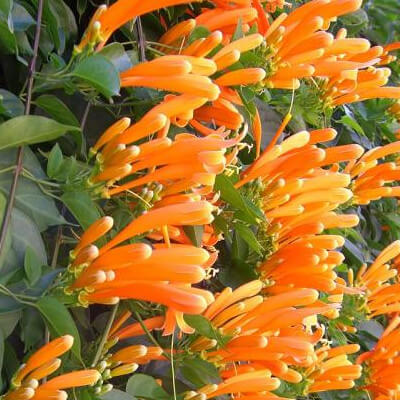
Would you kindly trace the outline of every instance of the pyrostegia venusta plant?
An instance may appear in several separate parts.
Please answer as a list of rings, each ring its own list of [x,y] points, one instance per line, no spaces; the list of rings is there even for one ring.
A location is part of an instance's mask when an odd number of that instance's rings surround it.
[[[93,400],[125,398],[203,400],[224,396],[244,400],[274,400],[335,397],[397,400],[399,395],[399,303],[400,225],[398,214],[399,182],[399,73],[395,52],[400,49],[399,21],[390,1],[320,0],[293,2],[278,0],[112,0],[101,6],[90,2],[23,2],[14,0],[0,7],[0,57],[2,70],[0,116],[0,400]]]

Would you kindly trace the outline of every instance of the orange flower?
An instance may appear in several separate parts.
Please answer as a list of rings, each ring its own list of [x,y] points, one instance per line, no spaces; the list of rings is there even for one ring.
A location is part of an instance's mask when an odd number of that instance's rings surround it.
[[[347,355],[359,351],[360,346],[355,344],[353,345],[347,345],[331,348],[324,346],[317,350],[318,358],[318,362],[306,372],[311,383],[308,389],[308,393],[312,393],[324,391],[347,389],[354,387],[354,381],[358,379],[361,375],[362,370],[361,366],[352,364]]]
[[[371,351],[361,354],[358,359],[358,363],[365,363],[367,374],[367,385],[364,387],[369,393],[373,399],[388,399],[397,398],[400,394],[399,386],[400,382],[399,378],[400,362],[398,347],[400,336],[400,331],[398,328],[400,319],[397,315],[390,323],[375,346]]]
[[[50,361],[66,352],[72,347],[73,343],[73,337],[69,335],[66,335],[53,340],[34,353],[27,361],[17,373],[13,381],[13,385],[20,386],[24,379],[29,374],[33,371],[42,366],[46,364]]]
[[[38,381],[46,377],[56,371],[61,366],[61,360],[57,358],[69,350],[73,344],[73,337],[69,335],[65,335],[54,340],[48,343],[29,357],[27,361],[16,373],[12,381],[12,389],[3,396],[8,400],[26,400],[30,399],[39,400],[46,400],[50,399],[59,400],[67,400],[67,393],[61,389],[65,389],[90,385],[94,385],[101,377],[100,373],[96,370],[84,370],[63,374],[47,381],[46,383],[39,385]]]
[[[378,315],[387,314],[400,311],[400,299],[398,295],[400,284],[396,283],[392,284],[391,280],[397,276],[397,270],[389,265],[388,263],[397,257],[400,253],[400,241],[395,241],[388,246],[381,252],[373,263],[368,267],[365,265],[360,269],[355,282],[355,286],[366,289],[366,309],[370,317],[374,317]]]
[[[398,191],[396,186],[392,186],[386,185],[400,179],[400,172],[396,164],[391,162],[384,162],[378,165],[378,160],[387,156],[400,152],[400,142],[394,142],[383,146],[372,149],[369,151],[349,168],[350,174],[352,175],[354,186],[353,190],[355,195],[354,202],[357,204],[367,204],[371,201],[380,199],[382,197],[398,197]]]
[[[53,390],[66,389],[75,387],[88,386],[94,385],[101,377],[100,373],[94,369],[87,370],[75,371],[69,373],[63,374],[54,378],[39,386],[39,387],[36,391],[36,395],[40,396],[40,391],[49,391]]]
[[[91,33],[94,29],[95,25],[99,23],[98,31],[99,29],[99,40],[101,47],[106,43],[114,31],[118,29],[130,20],[142,15],[164,7],[188,3],[188,0],[165,0],[161,1],[151,0],[144,3],[138,0],[118,0],[108,8],[103,6],[100,13],[96,13],[90,24],[79,48],[83,48],[90,39],[91,37]]]

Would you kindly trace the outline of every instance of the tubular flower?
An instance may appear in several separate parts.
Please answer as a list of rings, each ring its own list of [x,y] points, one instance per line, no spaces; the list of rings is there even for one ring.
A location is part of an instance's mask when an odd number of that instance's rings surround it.
[[[306,372],[307,378],[309,382],[307,393],[312,393],[333,390],[349,389],[355,386],[354,381],[360,378],[362,370],[361,366],[353,364],[348,358],[348,355],[358,352],[360,348],[358,344],[350,344],[336,347],[323,346],[317,350],[318,361],[310,368]]]
[[[58,357],[70,350],[74,341],[73,337],[69,335],[65,335],[50,342],[34,353],[20,368],[16,373],[12,380],[12,388],[4,395],[4,399],[11,400],[46,399],[53,398],[63,400],[67,399],[67,394],[63,389],[85,386],[91,386],[97,383],[101,376],[96,369],[76,371],[63,374],[49,380],[45,383],[39,384],[38,381],[50,375],[60,367],[61,361]]]
[[[78,51],[82,51],[86,45],[94,45],[99,44],[99,48],[103,47],[113,33],[129,21],[139,16],[165,7],[188,3],[188,0],[168,0],[158,1],[154,0],[144,3],[139,0],[118,0],[109,7],[102,5],[94,15],[91,20],[89,25],[80,43],[76,48]]]
[[[367,374],[366,385],[362,388],[367,390],[373,399],[387,400],[392,399],[396,399],[400,394],[399,386],[400,384],[399,376],[400,364],[399,349],[398,345],[400,336],[400,328],[399,330],[400,319],[397,315],[389,324],[379,340],[371,351],[361,354],[358,358],[357,362],[363,365]]]
[[[258,269],[267,284],[265,290],[269,293],[279,293],[290,290],[294,287],[301,288],[305,286],[331,294],[345,293],[349,291],[333,270],[344,260],[343,255],[334,249],[343,245],[343,239],[323,236],[319,236],[324,230],[336,227],[348,227],[357,225],[358,217],[354,215],[341,215],[333,212],[340,206],[350,201],[353,193],[347,188],[350,183],[350,174],[326,168],[339,163],[352,162],[362,155],[362,148],[357,145],[334,146],[324,150],[315,146],[320,142],[331,140],[337,133],[332,129],[323,129],[310,132],[300,132],[284,140],[281,144],[267,147],[257,160],[244,172],[236,186],[251,191],[259,200],[260,207],[265,213],[266,221],[259,227],[259,234],[269,257],[258,265]],[[303,278],[305,272],[312,274],[313,278],[306,282]]]
[[[328,28],[331,21],[337,17],[357,10],[362,5],[360,0],[335,0],[331,1],[323,0],[313,0],[296,9],[288,15],[283,13],[271,24],[265,34],[267,45],[265,57],[269,66],[266,83],[270,88],[293,89],[299,88],[300,83],[299,79],[312,76],[324,76],[323,68],[325,60],[331,60],[333,55],[345,48],[354,49],[353,43],[337,43],[333,46],[334,40],[331,34],[324,32]],[[348,68],[340,63],[335,66],[340,70]],[[327,72],[332,73],[330,68],[325,68]]]
[[[400,148],[400,142],[398,141],[386,145],[372,149],[366,153],[357,162],[353,163],[349,169],[353,182],[354,204],[368,204],[372,201],[377,200],[383,197],[399,197],[400,193],[400,188],[397,186],[391,186],[392,183],[400,180],[400,170],[396,162],[382,162],[378,164],[378,162],[388,156],[398,155]]]
[[[185,192],[189,190],[203,194],[207,194],[211,192],[217,174],[222,172],[228,163],[226,154],[227,149],[237,147],[245,134],[244,132],[231,139],[227,140],[221,135],[215,134],[202,138],[187,133],[177,134],[172,142],[169,138],[154,139],[137,146],[117,146],[113,153],[108,152],[107,147],[97,155],[98,168],[94,170],[95,175],[89,179],[95,183],[105,180],[106,187],[103,191],[103,196],[109,197],[126,191],[147,191],[147,198],[150,190],[156,190],[155,200]],[[114,182],[124,176],[126,183],[109,188]],[[122,168],[126,168],[126,173],[121,175]],[[142,174],[145,170],[150,171],[146,174]]]
[[[159,65],[164,60],[170,63],[185,60],[193,65],[192,73],[202,75],[205,70],[208,77],[218,71],[221,75],[212,82],[218,85],[221,93],[218,98],[207,104],[196,109],[192,118],[179,120],[174,122],[182,126],[189,121],[192,126],[201,133],[205,135],[209,134],[214,129],[201,125],[205,123],[238,131],[243,122],[243,118],[235,106],[242,105],[242,101],[233,87],[241,85],[258,84],[265,78],[265,71],[261,68],[244,68],[231,71],[226,69],[239,61],[242,53],[256,49],[264,42],[261,34],[252,34],[233,41],[220,50],[220,45],[223,35],[221,31],[216,30],[206,38],[199,38],[182,50],[182,55],[171,55],[154,60],[154,66]],[[217,52],[210,59],[203,58],[213,51]],[[221,18],[225,13],[229,13],[233,10],[221,10]],[[207,63],[211,65],[216,65],[216,69],[205,67]],[[173,38],[175,29],[172,28],[170,33]],[[173,90],[177,90],[178,85],[174,84]],[[205,85],[201,84],[202,90],[205,89]],[[163,36],[168,36],[168,32]]]
[[[210,69],[205,71],[208,76],[215,72],[217,68],[214,61],[200,58],[193,58],[192,64],[189,57],[181,56],[165,56],[154,60],[137,65],[128,70],[121,73],[121,87],[147,87],[203,97],[211,101],[217,99],[220,92],[218,86],[211,81],[211,79],[195,70],[198,64]]]
[[[226,378],[235,376],[239,373],[253,371],[268,371],[280,379],[295,383],[299,383],[302,379],[302,374],[291,367],[309,368],[316,360],[314,345],[321,339],[324,330],[318,327],[313,333],[306,323],[307,319],[314,318],[318,314],[327,315],[337,305],[325,305],[314,307],[318,298],[318,292],[311,289],[296,289],[283,295],[272,296],[264,299],[259,295],[263,284],[259,281],[252,281],[232,291],[229,287],[225,288],[209,306],[203,314],[226,340],[222,346],[216,350],[217,340],[200,336],[191,343],[190,348],[192,352],[202,352],[202,356],[207,360],[215,363],[221,370],[221,377]],[[148,330],[161,329],[164,322],[164,317],[154,317],[146,320],[141,324],[135,323],[128,326],[115,333],[111,341],[145,334],[142,325]]]
[[[208,308],[203,315],[211,321],[212,325],[229,338],[224,347],[214,350],[216,343],[212,339],[198,338],[191,345],[192,351],[202,351],[205,358],[223,367],[223,374],[228,376],[230,371],[235,374],[235,363],[239,361],[241,366],[254,370],[267,368],[277,377],[288,382],[299,383],[302,379],[302,375],[290,366],[301,367],[310,365],[315,359],[314,346],[320,338],[324,330],[318,329],[313,333],[302,324],[309,318],[318,314],[328,314],[337,305],[314,307],[318,298],[318,292],[311,289],[294,289],[286,294],[264,298],[259,294],[263,284],[259,281],[254,281],[240,287],[233,291],[228,287],[224,290]],[[279,318],[283,315],[287,316],[286,320]]]
[[[77,301],[83,304],[92,303],[114,303],[121,299],[132,298],[161,303],[179,312],[194,313],[201,313],[212,299],[212,295],[207,291],[190,287],[193,284],[202,281],[206,276],[205,268],[210,255],[207,251],[190,245],[172,244],[160,244],[155,246],[154,251],[149,245],[142,243],[136,243],[119,246],[123,241],[145,233],[153,229],[162,229],[168,225],[205,224],[212,222],[212,206],[207,202],[201,201],[170,205],[152,210],[140,216],[129,224],[110,241],[98,250],[93,258],[87,259],[80,257],[80,252],[86,252],[86,248],[73,252],[75,259],[70,263],[68,280],[71,282],[65,293],[75,296]],[[94,223],[83,236],[86,245],[94,246],[90,234],[99,223]],[[82,245],[78,242],[77,249],[81,249]],[[98,239],[98,235],[94,235],[94,240]],[[76,260],[80,260],[78,265]]]
[[[185,396],[185,400],[188,400],[198,394],[204,394],[208,399],[225,394],[231,394],[234,398],[238,397],[242,398],[241,394],[246,392],[245,398],[250,397],[259,393],[262,392],[265,398],[275,398],[275,395],[269,392],[279,389],[280,383],[279,379],[271,377],[271,372],[267,369],[262,370],[242,373],[235,376],[225,379],[218,385],[211,384],[200,388],[196,394]]]
[[[363,265],[360,269],[356,278],[355,285],[366,290],[365,299],[365,306],[367,313],[370,318],[380,315],[400,312],[400,299],[399,292],[400,284],[394,280],[398,272],[395,267],[391,267],[389,263],[399,256],[400,252],[400,241],[395,241],[384,249],[370,266]]]

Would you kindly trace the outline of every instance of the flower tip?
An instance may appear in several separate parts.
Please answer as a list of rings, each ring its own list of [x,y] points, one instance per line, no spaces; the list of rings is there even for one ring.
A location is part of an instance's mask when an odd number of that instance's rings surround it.
[[[63,342],[64,346],[68,349],[65,351],[68,351],[73,345],[74,341],[74,337],[71,335],[65,335],[61,338],[63,339]]]

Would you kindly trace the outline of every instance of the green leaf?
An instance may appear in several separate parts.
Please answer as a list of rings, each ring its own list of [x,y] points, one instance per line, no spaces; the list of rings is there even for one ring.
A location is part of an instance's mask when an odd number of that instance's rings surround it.
[[[254,269],[254,266],[240,260],[234,259],[229,263],[231,264],[225,266],[218,275],[220,282],[225,286],[236,288],[248,282],[259,278],[257,274]]]
[[[35,308],[29,307],[24,309],[22,313],[22,317],[20,321],[21,335],[20,337],[24,344],[24,352],[30,351],[34,347],[38,345],[43,339],[43,334],[45,330],[45,326],[39,312]]]
[[[45,179],[46,175],[43,170],[38,159],[29,147],[24,148],[23,165],[24,169],[28,170],[31,174],[37,178],[41,179]],[[10,166],[15,164],[17,157],[17,149],[11,149],[7,150],[0,150],[0,168],[6,168]]]
[[[232,36],[231,41],[232,42],[241,38],[244,37],[244,33],[242,29],[242,18],[239,18],[234,32]]]
[[[4,356],[5,344],[5,338],[2,331],[0,329],[0,371],[2,371],[3,365]],[[0,375],[0,388],[2,384],[1,379],[1,372]]]
[[[0,19],[0,49],[2,53],[7,54],[16,54],[18,51],[18,47],[15,35],[10,31],[9,26],[6,21],[1,21]]]
[[[101,395],[101,400],[135,400],[135,398],[131,395],[130,394],[120,390],[116,389],[112,389],[111,391],[103,395]]]
[[[14,347],[16,347],[6,341],[5,343],[4,356],[3,371],[6,378],[9,382],[12,378],[12,377],[19,367],[20,366],[20,362],[17,357]]]
[[[42,263],[38,258],[35,251],[29,246],[26,250],[24,261],[24,269],[29,283],[32,287],[40,279],[42,271]]]
[[[259,254],[262,255],[263,253],[263,247],[261,246],[252,230],[247,226],[244,224],[240,222],[235,222],[234,226],[236,230],[242,239],[245,240],[250,247]]]
[[[342,123],[347,126],[349,127],[361,135],[365,136],[365,132],[355,119],[348,115],[344,115],[338,122]]]
[[[77,3],[77,10],[80,18],[81,18],[83,14],[86,10],[87,2],[87,0],[78,0]]]
[[[57,142],[51,150],[48,158],[47,169],[47,175],[51,178],[55,178],[61,167],[63,163],[63,155],[59,146]]]
[[[118,72],[112,62],[102,55],[97,54],[84,59],[78,64],[72,72],[72,76],[79,78],[98,91],[106,97],[110,97],[119,94],[120,86],[120,81]]]
[[[16,194],[16,206],[19,208],[31,217],[37,225],[40,231],[44,231],[50,226],[62,224],[66,222],[64,218],[60,214],[52,198],[44,194],[36,183],[23,177],[19,179]],[[0,175],[0,191],[7,195],[11,184],[12,178],[11,174]]]
[[[36,225],[29,216],[17,208],[13,208],[10,227],[12,239],[12,243],[11,245],[17,256],[19,263],[23,264],[26,251],[29,246],[35,251],[37,257],[42,265],[47,265],[47,257],[44,243],[37,226]]]
[[[11,15],[13,24],[14,31],[21,32],[25,31],[31,26],[35,24],[35,20],[32,17],[27,11],[26,9],[19,4],[14,2]]]
[[[10,118],[19,116],[24,114],[24,105],[18,97],[12,93],[4,89],[0,89],[0,114]]]
[[[201,38],[205,38],[209,36],[211,32],[210,31],[207,27],[203,26],[197,26],[192,32],[189,37],[188,42],[188,44],[190,44],[196,40]]]
[[[45,111],[53,118],[57,121],[63,124],[78,127],[80,126],[79,122],[75,116],[70,110],[60,99],[53,95],[44,94],[35,100],[35,104],[39,107]]]
[[[249,246],[246,241],[242,238],[238,231],[234,231],[232,245],[232,259],[241,261],[242,260],[246,260],[249,255]]]
[[[217,369],[213,364],[202,359],[199,357],[192,359],[185,359],[182,366],[180,370],[185,378],[198,387],[201,387],[205,385],[210,383],[214,383],[219,381],[219,374]]]
[[[13,4],[13,0],[0,0],[0,15],[3,17],[8,18],[11,12]]]
[[[188,323],[191,327],[195,329],[197,334],[208,337],[209,338],[215,339],[215,330],[210,321],[206,318],[200,315],[185,315],[184,318],[186,323]]]
[[[234,186],[231,181],[226,175],[221,174],[216,177],[216,179],[214,187],[215,191],[219,191],[222,199],[232,205],[233,207],[242,211],[248,219],[250,223],[256,224],[258,222],[259,216],[255,214],[253,209],[250,208],[246,201],[241,195],[239,191]]]
[[[128,380],[126,388],[126,392],[131,395],[138,398],[151,399],[170,399],[171,397],[156,381],[153,377],[143,374],[136,374]]]
[[[197,334],[216,340],[220,346],[224,346],[230,338],[230,336],[222,335],[217,328],[215,328],[209,320],[201,315],[193,315],[185,314],[184,317],[185,322],[193,328],[195,329]]]
[[[4,338],[7,338],[13,331],[15,327],[20,319],[22,314],[22,310],[12,310],[8,311],[0,311],[0,331]]]
[[[44,317],[55,336],[61,336],[67,334],[74,336],[74,343],[71,350],[76,357],[80,360],[81,358],[80,352],[81,346],[80,336],[74,321],[71,316],[67,308],[54,297],[47,296],[42,298],[36,303],[39,310]]]
[[[111,44],[104,47],[98,54],[102,55],[112,62],[116,69],[120,72],[128,69],[132,67],[132,61],[128,55],[125,51],[124,46],[120,43],[116,42]]]
[[[60,198],[77,220],[83,229],[87,229],[91,224],[101,217],[100,211],[87,192],[67,192]]]
[[[204,226],[198,225],[200,226],[196,226],[188,225],[183,227],[184,232],[188,238],[189,238],[193,245],[197,247],[201,247],[202,245],[202,241],[204,230]]]
[[[13,28],[12,23],[11,13],[13,6],[13,0],[0,0],[0,15],[1,19],[4,19],[7,25],[8,29],[12,32]]]
[[[76,131],[80,128],[61,124],[56,121],[41,116],[31,115],[25,115],[23,116],[19,116],[2,123],[0,126],[0,150],[3,149],[38,143],[54,140],[68,131]]]

